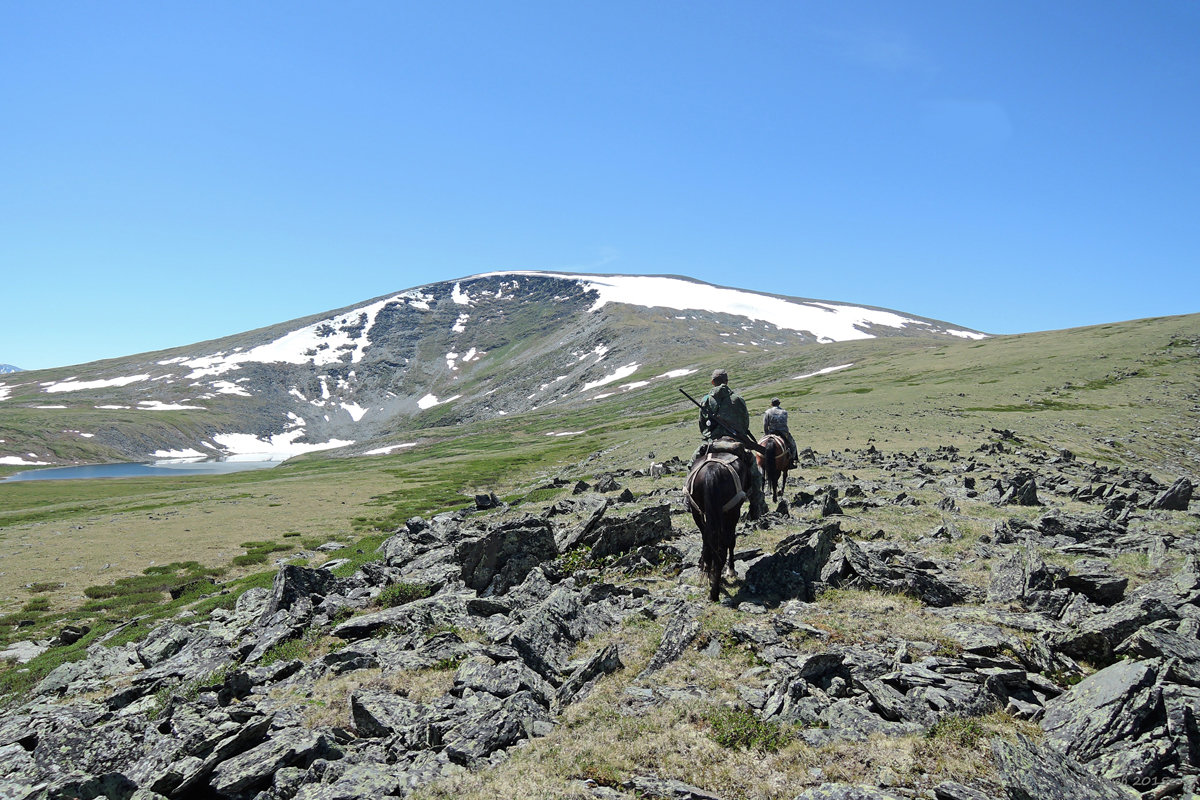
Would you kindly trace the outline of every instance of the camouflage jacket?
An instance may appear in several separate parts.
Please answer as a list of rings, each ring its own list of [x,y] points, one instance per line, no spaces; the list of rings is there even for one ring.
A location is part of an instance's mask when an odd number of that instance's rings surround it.
[[[788,424],[788,412],[778,407],[771,407],[764,413],[763,420],[763,427],[764,433],[781,433],[789,431]]]
[[[726,385],[720,385],[704,397],[701,403],[699,424],[701,433],[705,441],[731,435],[715,418],[720,418],[735,429],[736,434],[748,437],[750,426],[748,409],[743,399]]]

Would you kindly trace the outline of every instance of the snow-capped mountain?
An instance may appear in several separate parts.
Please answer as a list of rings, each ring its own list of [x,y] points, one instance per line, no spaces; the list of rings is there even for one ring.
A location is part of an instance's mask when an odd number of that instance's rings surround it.
[[[5,374],[17,372],[23,371],[20,368],[12,365],[6,364],[0,364],[0,374]]]
[[[877,337],[982,338],[982,333],[884,309],[777,296],[716,286],[680,277],[582,275],[519,271],[490,273],[406,290],[340,310],[195,345],[53,371],[20,373],[0,380],[0,408],[41,409],[77,426],[65,430],[108,458],[284,458],[301,452],[352,446],[359,450],[398,429],[481,420],[562,404],[589,403],[696,372],[716,355],[741,357],[815,344]],[[62,462],[62,450],[52,444],[11,441],[0,443],[0,456]],[[95,425],[96,411],[108,412],[103,425]],[[91,423],[73,420],[83,410]]]

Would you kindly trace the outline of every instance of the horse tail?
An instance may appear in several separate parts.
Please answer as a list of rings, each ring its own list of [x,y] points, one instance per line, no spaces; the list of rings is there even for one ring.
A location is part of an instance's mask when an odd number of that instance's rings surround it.
[[[725,485],[725,469],[708,468],[702,476],[701,493],[705,526],[702,536],[704,552],[704,563],[708,565],[710,582],[710,600],[716,601],[719,597],[723,569],[725,560],[724,533],[726,515],[724,508],[730,494]]]

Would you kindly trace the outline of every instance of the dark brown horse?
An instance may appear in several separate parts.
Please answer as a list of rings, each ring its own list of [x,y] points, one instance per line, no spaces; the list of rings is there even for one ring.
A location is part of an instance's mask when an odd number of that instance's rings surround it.
[[[763,475],[764,489],[769,485],[771,490],[772,502],[777,502],[781,489],[786,489],[787,477],[791,462],[791,457],[788,446],[782,437],[776,434],[769,434],[758,442],[764,451],[755,455]]]
[[[709,452],[696,462],[688,476],[685,495],[694,520],[703,538],[699,568],[710,578],[709,600],[719,601],[723,571],[731,579],[737,578],[733,563],[737,523],[739,519],[741,506],[746,497],[745,487],[749,476],[749,471],[743,459],[733,452]]]

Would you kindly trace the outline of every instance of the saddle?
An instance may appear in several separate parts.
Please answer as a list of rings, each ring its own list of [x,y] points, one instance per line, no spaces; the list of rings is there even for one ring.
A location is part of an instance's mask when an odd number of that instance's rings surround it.
[[[705,445],[696,461],[691,465],[686,483],[686,495],[690,503],[694,481],[700,470],[707,463],[717,463],[727,470],[733,478],[736,491],[735,495],[722,510],[726,511],[744,500],[747,496],[744,486],[744,481],[749,479],[751,472],[749,462],[752,455],[740,442],[730,437],[722,437]]]
[[[781,455],[778,458],[786,464],[790,463],[792,458],[791,450],[784,437],[776,433],[767,433],[759,443],[764,445],[773,438],[776,442]]]

